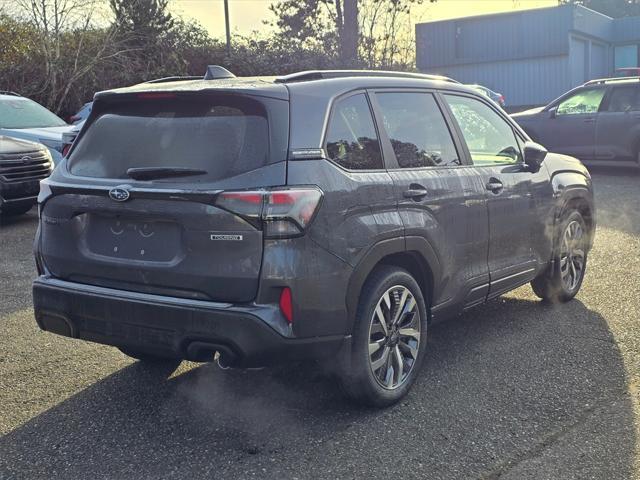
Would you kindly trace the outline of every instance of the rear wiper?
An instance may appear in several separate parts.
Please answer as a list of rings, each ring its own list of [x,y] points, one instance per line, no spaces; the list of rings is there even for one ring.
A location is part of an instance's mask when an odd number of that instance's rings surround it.
[[[135,168],[129,168],[126,173],[130,177],[137,180],[148,180],[165,178],[189,176],[202,175],[207,174],[208,172],[200,169],[180,167],[137,167]]]

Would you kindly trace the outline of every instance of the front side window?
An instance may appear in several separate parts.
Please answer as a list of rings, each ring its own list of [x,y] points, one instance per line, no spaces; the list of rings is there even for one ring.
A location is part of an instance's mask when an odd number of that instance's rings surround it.
[[[411,92],[401,93],[380,93],[376,95],[383,118],[383,123],[391,143],[400,168],[416,168],[432,166],[443,166],[460,165],[460,160],[450,133],[440,110],[432,94]]]
[[[326,148],[329,158],[345,168],[353,170],[361,170],[382,169],[383,165],[380,146],[368,101],[364,94],[356,94],[340,100],[335,104],[327,133]]]
[[[640,87],[636,85],[632,86],[614,87],[608,104],[607,111],[612,112],[640,111]]]
[[[461,130],[474,164],[479,166],[486,165],[511,164],[521,162],[522,158],[520,147],[511,125],[490,107],[478,100],[467,97],[452,95],[444,95]]]
[[[566,115],[588,114],[597,113],[605,93],[605,89],[592,89],[588,90],[583,90],[576,93],[560,103],[557,109],[557,116]]]

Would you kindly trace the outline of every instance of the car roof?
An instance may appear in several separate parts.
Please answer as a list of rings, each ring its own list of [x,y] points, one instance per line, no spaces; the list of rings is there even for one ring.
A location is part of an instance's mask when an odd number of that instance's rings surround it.
[[[304,93],[312,90],[323,96],[332,97],[353,89],[398,87],[413,88],[444,88],[472,92],[472,89],[446,77],[408,72],[391,72],[352,70],[317,70],[300,72],[284,76],[228,77],[206,80],[202,78],[187,77],[183,79],[173,77],[143,83],[132,86],[100,92],[96,95],[95,100],[105,97],[144,93],[163,92],[189,93],[225,91],[287,99],[291,93]]]

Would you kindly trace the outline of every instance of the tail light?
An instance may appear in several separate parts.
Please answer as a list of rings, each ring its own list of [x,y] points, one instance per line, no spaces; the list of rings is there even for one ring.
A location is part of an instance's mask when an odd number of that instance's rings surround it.
[[[290,287],[286,287],[282,289],[279,302],[279,306],[282,313],[288,322],[290,325],[293,321],[292,302],[292,297]]]
[[[290,238],[303,235],[318,209],[322,196],[322,191],[316,187],[295,187],[269,190],[247,191],[223,191],[216,198],[215,205],[254,222],[262,222],[265,238]]]

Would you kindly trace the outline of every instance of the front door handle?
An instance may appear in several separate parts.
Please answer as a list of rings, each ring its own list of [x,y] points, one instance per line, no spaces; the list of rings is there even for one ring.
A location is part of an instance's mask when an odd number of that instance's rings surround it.
[[[504,186],[502,182],[499,179],[491,177],[486,185],[486,189],[490,191],[495,194],[499,193],[503,190]]]
[[[595,121],[595,119],[591,117],[592,118],[586,118],[583,120],[585,124],[586,123],[594,123]]]
[[[423,187],[419,185],[411,185],[409,189],[403,192],[403,196],[406,198],[410,198],[415,200],[419,200],[427,195],[428,195],[428,191]]]

